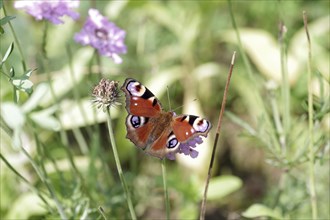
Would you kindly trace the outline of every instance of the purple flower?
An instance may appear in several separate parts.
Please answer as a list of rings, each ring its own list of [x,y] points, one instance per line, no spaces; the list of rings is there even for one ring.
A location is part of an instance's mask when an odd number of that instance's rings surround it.
[[[116,26],[114,23],[108,21],[107,18],[100,14],[98,10],[94,9],[89,9],[89,16],[82,29],[79,33],[75,34],[75,41],[83,45],[89,45],[97,49],[100,54],[104,56],[109,57],[113,59],[115,63],[121,63],[122,60],[119,54],[126,53],[126,46],[124,43],[125,35],[126,35],[125,31]]]
[[[170,160],[175,160],[175,153],[174,152],[170,152],[165,156]]]
[[[194,149],[193,148],[197,147],[195,146],[204,142],[200,136],[196,136],[195,138],[185,143],[180,143],[179,147],[178,148],[175,152],[170,152],[166,155],[168,159],[173,160],[175,160],[175,154],[178,153],[183,153],[184,155],[188,155],[192,158],[196,158],[198,156],[199,152]]]
[[[61,24],[64,22],[59,18],[65,15],[69,16],[74,19],[78,19],[80,15],[76,12],[71,10],[73,8],[77,8],[79,5],[79,0],[62,0],[40,1],[32,1],[26,0],[24,1],[16,1],[14,5],[15,9],[23,9],[38,20],[44,20],[42,19],[48,20],[54,24]]]

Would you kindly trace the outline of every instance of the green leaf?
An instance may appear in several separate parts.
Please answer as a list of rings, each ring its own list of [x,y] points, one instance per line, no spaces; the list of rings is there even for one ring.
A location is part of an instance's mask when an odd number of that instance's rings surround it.
[[[36,195],[37,194],[31,192],[27,192],[27,193],[22,194],[15,200],[4,219],[32,219],[33,216],[44,215],[49,211],[45,208],[44,202]],[[24,207],[29,207],[25,209],[21,208]]]
[[[23,79],[29,79],[33,71],[37,70],[35,69],[31,70],[28,70],[24,73],[22,77],[19,78]]]
[[[216,177],[211,179],[209,185],[207,196],[208,201],[209,200],[220,200],[222,199],[226,196],[238,190],[242,185],[242,180],[235,176],[225,175],[224,176]]]
[[[15,16],[6,16],[0,19],[0,25],[2,26],[9,22],[11,20],[15,18]]]
[[[21,80],[23,79],[14,79],[13,81],[12,79],[12,84],[19,90],[23,91],[29,94],[31,94],[33,90],[33,83],[29,80],[25,79]]]
[[[13,78],[11,81],[14,86],[19,90],[23,91],[29,94],[31,94],[33,90],[33,84],[29,79],[32,73],[35,69],[31,70],[27,70],[22,76]]]
[[[243,216],[247,218],[250,218],[265,217],[265,216],[270,217],[277,219],[283,219],[283,216],[276,210],[274,210],[262,204],[252,204],[247,210],[242,213],[242,217]]]
[[[41,83],[36,86],[35,90],[31,96],[22,106],[22,108],[23,112],[27,113],[32,111],[34,109],[39,105],[40,101],[43,97],[49,90],[49,85],[46,83]]]
[[[11,78],[15,77],[15,71],[13,67],[11,67],[9,71],[10,72],[10,76]]]
[[[14,130],[15,129],[20,128],[24,125],[25,121],[25,116],[23,112],[19,106],[13,103],[9,102],[6,102],[1,104],[1,115],[6,124],[12,129]]]
[[[221,73],[222,68],[223,67],[218,64],[213,62],[208,62],[210,63],[204,63],[196,67],[192,72],[192,73],[198,80],[202,80],[209,77],[216,76],[216,75]]]
[[[2,66],[2,65],[8,58],[11,54],[14,48],[14,42],[12,42],[8,48],[1,62],[0,66]]]
[[[60,128],[60,124],[58,120],[52,115],[56,110],[56,106],[52,108],[45,109],[43,110],[38,112],[34,112],[29,115],[32,120],[41,127],[42,127],[49,130],[58,131]]]

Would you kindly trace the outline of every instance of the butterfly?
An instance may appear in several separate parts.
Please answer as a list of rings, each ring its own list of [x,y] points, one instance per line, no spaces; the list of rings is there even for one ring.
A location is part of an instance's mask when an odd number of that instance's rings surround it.
[[[160,102],[150,90],[135,79],[127,78],[121,88],[124,92],[126,97],[126,108],[128,115],[126,118],[126,125],[127,133],[126,137],[138,147],[144,150],[148,154],[163,159],[168,153],[178,151],[180,143],[186,143],[201,135],[206,137],[211,128],[211,124],[209,121],[198,116],[181,114],[183,115],[177,115],[173,112],[169,111],[164,111]]]

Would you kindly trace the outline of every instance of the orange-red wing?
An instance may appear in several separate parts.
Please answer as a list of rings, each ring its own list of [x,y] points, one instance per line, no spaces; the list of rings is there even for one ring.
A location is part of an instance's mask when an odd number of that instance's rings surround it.
[[[139,82],[137,80],[128,78],[125,82],[121,88],[125,93],[126,99],[126,108],[129,114],[140,116],[149,117],[154,117],[162,111],[162,109],[161,105],[159,101],[150,90]]]
[[[139,97],[131,97],[128,101],[128,105],[127,109],[130,114],[139,116],[150,117],[154,117],[160,113],[161,109],[160,105],[158,104],[157,103],[154,107],[152,101],[148,99],[144,99]]]
[[[192,115],[181,115],[174,117],[172,124],[172,128],[175,135],[179,142],[185,142],[190,139],[191,139],[196,136],[201,135],[206,137],[208,133],[211,128],[211,123],[205,119]]]
[[[147,123],[142,126],[138,128],[134,128],[130,127],[126,122],[127,132],[128,130],[127,135],[126,137],[132,141],[135,145],[143,149],[147,146],[147,142],[152,128],[152,124],[148,123]]]

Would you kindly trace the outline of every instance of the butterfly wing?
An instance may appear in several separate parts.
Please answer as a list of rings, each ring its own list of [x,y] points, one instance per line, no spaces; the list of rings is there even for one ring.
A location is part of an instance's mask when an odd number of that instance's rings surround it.
[[[179,144],[177,141],[175,142],[172,141],[173,138],[171,134],[173,133],[170,128],[171,127],[167,127],[161,134],[158,139],[150,143],[150,145],[146,148],[145,152],[148,154],[159,158],[162,159],[166,156],[167,153],[176,149],[176,146],[177,148]],[[170,145],[168,144],[173,143]]]
[[[208,133],[212,126],[210,122],[209,121],[198,116],[190,115],[179,115],[174,117],[171,127],[172,127],[174,135],[180,143],[183,143],[188,141],[192,139],[197,136],[201,135],[206,137]]]
[[[144,149],[146,148],[150,133],[151,133],[153,125],[149,122],[148,124],[149,118],[141,116],[132,115],[128,115],[126,119],[126,125],[127,133],[126,137],[132,141],[136,146],[141,148]]]
[[[155,124],[155,120],[148,120],[150,119],[159,117],[162,111],[161,105],[159,101],[150,90],[134,79],[127,78],[121,88],[124,92],[126,97],[126,109],[129,113],[126,119],[127,136],[126,137],[132,141],[135,145],[143,149],[150,145],[150,143],[154,141],[155,137],[151,137],[151,134],[154,129]]]
[[[201,135],[206,137],[211,127],[211,123],[205,119],[192,115],[184,115],[174,116],[174,113],[170,112],[164,112],[159,101],[150,90],[137,81],[138,80],[127,78],[121,89],[125,92],[126,100],[126,109],[129,113],[126,119],[127,135],[126,137],[132,141],[137,146],[143,149],[147,153],[151,155],[163,159],[170,151],[176,151],[180,144],[188,141],[197,136]]]
[[[158,115],[162,110],[162,109],[161,105],[159,101],[150,90],[141,84],[141,83],[134,79],[129,78],[125,80],[125,82],[121,88],[125,93],[126,97],[126,108],[129,113],[130,114],[138,116],[150,117],[154,117]]]
[[[176,152],[181,143],[185,143],[197,136],[201,135],[206,137],[208,133],[211,128],[211,123],[207,120],[197,116],[191,115],[183,115],[175,116],[170,112],[166,113],[163,113],[165,119],[165,114],[167,117],[172,116],[166,120],[171,122],[168,126],[164,126],[162,131],[159,136],[159,138],[152,142],[144,151],[149,154],[160,158],[164,158],[169,152]]]

